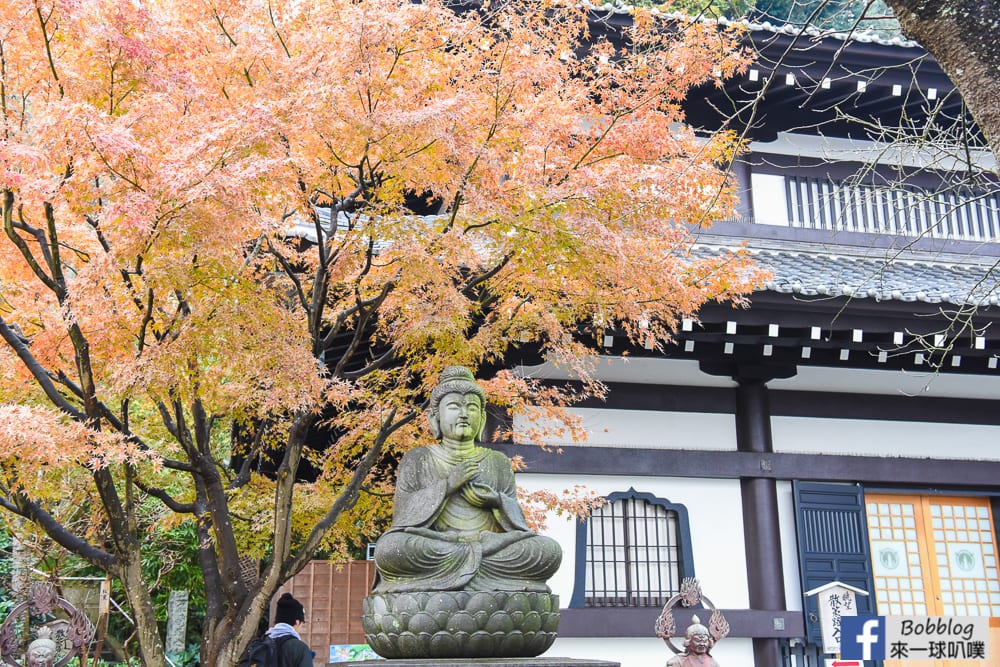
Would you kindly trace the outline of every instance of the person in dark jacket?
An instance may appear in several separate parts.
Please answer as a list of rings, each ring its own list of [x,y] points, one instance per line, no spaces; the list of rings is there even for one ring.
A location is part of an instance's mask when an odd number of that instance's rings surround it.
[[[286,592],[277,600],[274,625],[265,633],[276,640],[279,644],[279,667],[313,667],[313,660],[314,654],[309,647],[300,637],[299,631],[305,620],[304,606],[290,594]]]

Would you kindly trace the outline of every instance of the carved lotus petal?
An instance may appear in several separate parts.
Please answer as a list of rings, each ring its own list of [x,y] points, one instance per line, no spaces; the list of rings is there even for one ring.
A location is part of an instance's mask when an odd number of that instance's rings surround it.
[[[470,634],[479,630],[479,625],[473,616],[466,611],[454,613],[449,622],[447,629],[453,632],[465,632]]]
[[[500,644],[501,650],[505,655],[517,656],[525,654],[525,635],[518,631],[514,631],[505,635],[502,639]]]
[[[458,637],[455,635],[444,632],[438,632],[430,640],[429,644],[430,652],[430,657],[441,658],[449,657],[455,655],[461,648]]]
[[[489,655],[495,653],[493,635],[484,631],[477,631],[470,635],[468,643],[468,649],[472,655]]]
[[[487,592],[477,592],[472,597],[466,606],[467,610],[474,614],[481,611],[487,614],[491,614],[498,609],[498,603],[493,593]]]
[[[485,624],[484,629],[489,632],[510,632],[514,627],[514,622],[510,614],[503,612],[497,612],[490,617]]]
[[[515,612],[517,611],[524,612],[530,611],[532,607],[529,597],[523,593],[514,593],[510,595],[506,607],[508,611]]]
[[[550,612],[543,615],[542,630],[547,633],[555,633],[558,628],[560,617],[558,612]]]
[[[366,639],[371,646],[376,652],[389,654],[393,654],[397,653],[398,649],[396,642],[394,641],[395,637],[385,633],[379,633],[372,635],[366,635]]]
[[[440,626],[433,616],[425,612],[419,612],[410,619],[408,626],[410,630],[415,633],[426,633],[431,635],[437,632],[440,628]]]
[[[395,597],[393,602],[392,602],[395,612],[403,614],[412,615],[422,610],[418,598],[414,596],[401,596],[403,595]]]
[[[425,609],[428,613],[435,614],[439,612],[453,613],[459,609],[458,603],[454,595],[436,594],[428,599]]]
[[[532,656],[537,655],[543,652],[551,645],[555,638],[555,633],[548,633],[538,632],[526,638],[526,643],[524,655]]]
[[[399,654],[405,657],[420,657],[421,653],[421,641],[417,636],[410,632],[404,632],[399,634],[397,638]]]
[[[523,632],[535,632],[541,629],[542,623],[540,614],[538,612],[532,611],[524,615],[524,621],[520,624]]]
[[[371,597],[364,598],[364,605],[368,614],[385,614],[387,611],[387,607],[385,598],[378,596]]]

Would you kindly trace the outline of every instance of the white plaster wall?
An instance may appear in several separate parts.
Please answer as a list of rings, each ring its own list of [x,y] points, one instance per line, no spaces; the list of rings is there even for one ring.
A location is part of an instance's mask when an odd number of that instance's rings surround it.
[[[1000,435],[1000,426],[951,424],[920,422],[806,418],[802,417],[772,417],[771,426],[774,451],[782,453],[804,453],[841,454],[914,458],[930,458],[1000,461],[1000,448],[995,447]]]
[[[969,398],[993,400],[1000,399],[1000,376],[994,375],[943,374],[876,370],[802,366],[798,368],[796,375],[790,378],[773,380],[768,383],[769,388],[777,390],[823,391],[846,393],[883,394],[901,396],[915,396]]]
[[[621,667],[661,667],[673,654],[663,641],[653,636],[653,629],[649,628],[650,637],[634,637],[612,638],[599,637],[589,638],[567,638],[557,637],[553,645],[543,656],[548,658],[557,657],[604,660],[621,663]],[[752,667],[754,662],[751,638],[724,638],[710,653],[723,667]]]
[[[894,395],[994,399],[1000,398],[1000,375],[958,375],[847,368],[802,366],[792,378],[771,380],[768,384],[770,389]],[[702,373],[697,361],[687,360],[606,356],[592,358],[591,371],[601,381],[645,384],[733,388],[737,385],[730,378]],[[533,378],[555,380],[576,379],[573,374],[551,363],[519,368],[518,372]]]
[[[601,381],[610,382],[688,386],[723,387],[735,387],[737,383],[726,377],[709,375],[701,371],[697,360],[660,359],[648,357],[596,356],[590,358],[588,372]],[[560,366],[550,362],[534,366],[521,366],[516,370],[525,376],[540,379],[555,380],[578,379],[577,375]]]
[[[756,173],[751,173],[751,190],[754,220],[755,223],[783,226],[789,226],[784,176]]]
[[[794,501],[791,481],[777,481],[776,487],[779,521],[779,532],[781,543],[782,565],[786,609],[790,611],[802,611],[802,591],[799,570],[797,542],[795,523]]]
[[[735,418],[730,414],[721,414],[594,408],[571,408],[566,411],[580,417],[587,432],[587,440],[583,443],[574,443],[558,438],[545,439],[546,444],[562,446],[589,445],[628,448],[725,450],[736,450]],[[533,419],[531,414],[522,413],[514,416],[514,431],[521,434],[530,427],[538,428],[544,425],[543,421]]]
[[[616,476],[579,476],[519,473],[516,482],[526,491],[538,490],[561,491],[579,483],[603,496],[618,491],[626,491],[633,486],[639,491],[685,505],[688,512],[694,563],[703,592],[719,608],[748,608],[749,600],[739,480],[722,480],[655,477],[631,478]],[[549,582],[553,592],[559,595],[562,606],[567,606],[572,595],[575,577],[576,518],[550,516],[544,533],[557,540],[563,547],[563,559],[561,567]]]

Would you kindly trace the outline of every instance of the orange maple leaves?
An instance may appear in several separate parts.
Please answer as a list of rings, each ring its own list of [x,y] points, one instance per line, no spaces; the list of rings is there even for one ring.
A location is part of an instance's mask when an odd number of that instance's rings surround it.
[[[728,214],[736,195],[723,167],[738,147],[731,135],[695,136],[677,105],[693,86],[728,76],[746,64],[732,34],[706,23],[672,23],[638,9],[627,26],[573,3],[532,0],[455,6],[439,0],[334,0],[273,3],[244,0],[0,0],[0,372],[0,490],[59,515],[58,498],[42,491],[71,483],[96,504],[94,533],[118,531],[91,544],[63,539],[104,568],[139,562],[131,554],[104,554],[105,545],[139,545],[138,535],[170,511],[193,512],[211,528],[220,570],[239,572],[239,534],[259,534],[262,525],[239,517],[266,500],[273,536],[252,548],[272,549],[272,568],[253,583],[205,570],[205,581],[220,581],[228,602],[253,596],[259,610],[280,581],[323,543],[335,551],[379,523],[379,496],[372,494],[348,515],[362,484],[386,492],[391,482],[377,467],[383,459],[428,437],[416,416],[441,367],[453,364],[501,366],[512,345],[531,344],[584,379],[584,393],[600,393],[587,362],[594,338],[613,328],[652,348],[667,343],[679,317],[692,316],[707,299],[741,300],[762,279],[744,254],[692,255],[690,230]],[[540,407],[546,423],[580,439],[581,425],[558,410],[576,396],[502,371],[486,383],[497,405],[517,413]],[[235,473],[231,456],[279,451],[288,468],[273,479]],[[143,525],[113,520],[154,499],[158,508]],[[235,646],[207,638],[208,664],[223,664]],[[539,494],[542,505],[584,512],[591,503]],[[306,434],[318,423],[336,437],[324,447],[308,448]],[[237,627],[245,641],[255,620],[237,616],[205,627]],[[318,473],[316,484],[294,484],[303,457]],[[144,660],[157,665],[162,642],[146,639]],[[152,606],[142,590],[134,590],[133,609]],[[436,215],[413,215],[415,200]]]
[[[7,241],[0,245],[1,315],[30,342],[30,355],[53,377],[75,378],[84,353],[96,397],[109,405],[126,400],[198,402],[210,415],[250,420],[318,408],[335,385],[339,405],[402,406],[416,399],[442,365],[500,360],[511,341],[534,340],[568,364],[588,353],[577,332],[619,328],[647,346],[664,344],[678,317],[693,314],[706,299],[741,298],[760,278],[742,254],[692,257],[686,225],[703,225],[727,213],[735,200],[722,165],[736,148],[730,136],[696,137],[684,124],[678,102],[693,85],[723,78],[746,64],[731,35],[707,23],[670,24],[637,10],[631,25],[609,39],[591,34],[593,15],[578,7],[540,0],[454,11],[441,2],[214,3],[3,0],[0,184],[11,202],[3,211]],[[4,401],[39,400],[30,372],[7,347],[1,362],[21,379],[0,391]],[[491,389],[514,407],[530,396],[545,404],[558,404],[510,378]],[[403,203],[421,191],[440,208],[437,217],[414,217]],[[335,333],[356,331],[365,330],[346,351],[330,347]],[[346,430],[364,439],[355,425],[378,429],[379,419],[344,419]],[[286,242],[296,221],[319,243]],[[364,361],[365,350],[378,348],[395,371]],[[334,209],[327,227],[310,207],[318,201]],[[77,326],[87,348],[68,334]],[[69,404],[90,400],[67,393]]]
[[[185,437],[185,421],[207,424],[202,453],[228,460],[223,426],[236,421],[274,429],[260,440],[291,447],[291,420],[328,409],[341,440],[313,462],[331,480],[345,484],[366,446],[412,446],[415,412],[440,367],[499,362],[512,344],[529,340],[585,375],[589,338],[614,327],[649,347],[665,344],[679,317],[693,315],[707,299],[742,299],[761,277],[742,253],[692,256],[689,229],[727,215],[736,196],[723,166],[738,147],[730,135],[699,137],[686,127],[678,103],[692,86],[730,75],[746,64],[731,34],[705,23],[670,23],[637,10],[629,27],[605,31],[604,19],[574,4],[536,0],[454,8],[443,2],[384,0],[267,3],[98,0],[0,0],[0,170],[5,236],[0,246],[0,320],[13,332],[0,351],[5,411],[5,451],[31,447],[57,461],[56,440],[117,442],[125,456],[94,455],[93,462],[143,464],[195,449]],[[490,383],[491,394],[510,409],[563,405],[567,398],[503,373]],[[415,216],[405,205],[421,192],[438,215]]]

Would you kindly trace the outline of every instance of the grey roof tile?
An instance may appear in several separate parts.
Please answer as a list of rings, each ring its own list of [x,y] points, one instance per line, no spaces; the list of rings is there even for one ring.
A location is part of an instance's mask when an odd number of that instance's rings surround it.
[[[874,30],[830,30],[792,24],[750,21],[745,19],[721,19],[716,20],[723,25],[739,25],[751,32],[760,32],[798,36],[814,39],[832,38],[840,40],[906,48],[922,48],[918,42],[907,39],[901,35],[886,35]],[[629,14],[636,10],[636,5],[628,0],[609,0],[602,2],[593,0],[585,1],[584,5],[593,10],[619,14]],[[704,17],[692,17],[686,13],[678,11],[663,12],[654,7],[651,11],[679,20],[695,20],[714,23],[716,19]]]
[[[981,261],[965,262],[954,260],[926,260],[897,256],[848,256],[817,249],[810,251],[794,251],[775,249],[763,249],[752,252],[758,265],[771,271],[774,277],[764,287],[769,291],[807,296],[841,296],[910,302],[989,305],[1000,303],[1000,266]]]

